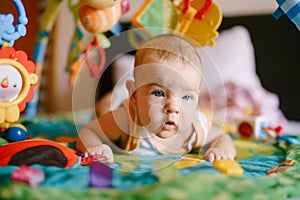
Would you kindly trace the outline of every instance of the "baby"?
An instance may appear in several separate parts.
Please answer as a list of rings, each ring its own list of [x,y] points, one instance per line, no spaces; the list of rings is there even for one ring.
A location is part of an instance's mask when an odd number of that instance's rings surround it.
[[[141,48],[137,50],[135,57],[133,80],[127,80],[126,85],[130,98],[122,102],[118,108],[99,116],[94,120],[88,124],[79,131],[79,138],[85,147],[88,154],[103,154],[107,157],[109,161],[113,161],[113,151],[118,152],[138,153],[144,155],[169,154],[183,154],[202,147],[206,147],[204,158],[208,161],[212,162],[218,159],[234,159],[236,151],[232,141],[228,134],[222,134],[221,131],[210,128],[205,116],[199,110],[198,104],[202,74],[201,72],[202,66],[200,57],[197,51],[190,42],[182,37],[171,34],[164,34],[150,39],[143,44]],[[111,98],[115,98],[112,94]]]

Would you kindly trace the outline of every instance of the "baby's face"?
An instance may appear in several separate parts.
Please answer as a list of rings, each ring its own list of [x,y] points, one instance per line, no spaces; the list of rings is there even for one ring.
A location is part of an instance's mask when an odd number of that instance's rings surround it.
[[[135,73],[136,93],[135,91],[136,99],[137,113],[140,125],[147,128],[151,132],[162,138],[167,138],[178,133],[186,132],[191,134],[192,128],[192,123],[195,117],[195,113],[198,105],[199,89],[201,81],[201,74],[188,64],[183,65],[181,61],[174,60],[172,61],[166,61],[160,64],[150,63],[137,67]]]

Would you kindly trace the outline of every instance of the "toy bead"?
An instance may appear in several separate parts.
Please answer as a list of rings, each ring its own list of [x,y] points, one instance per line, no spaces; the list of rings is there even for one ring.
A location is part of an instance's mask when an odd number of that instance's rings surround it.
[[[27,133],[26,129],[25,129],[22,127],[18,125],[16,126],[12,125],[14,126],[9,127],[6,131],[6,137],[8,141],[13,142],[22,141],[27,139]]]
[[[16,26],[16,30],[19,32],[20,36],[25,36],[27,31],[26,32],[26,27],[22,24]]]
[[[122,14],[124,14],[128,12],[130,8],[130,4],[129,0],[124,0],[121,2]]]

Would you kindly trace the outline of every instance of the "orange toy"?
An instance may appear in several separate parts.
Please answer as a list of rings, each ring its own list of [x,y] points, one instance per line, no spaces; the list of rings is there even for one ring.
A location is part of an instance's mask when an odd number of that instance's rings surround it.
[[[104,9],[98,9],[94,7],[89,6],[94,4],[87,5],[85,4],[81,4],[78,10],[79,18],[82,24],[86,30],[92,33],[97,33],[95,32],[101,33],[106,32],[112,28],[119,20],[121,15],[121,5],[122,4],[118,3],[111,6],[112,7],[107,7]]]

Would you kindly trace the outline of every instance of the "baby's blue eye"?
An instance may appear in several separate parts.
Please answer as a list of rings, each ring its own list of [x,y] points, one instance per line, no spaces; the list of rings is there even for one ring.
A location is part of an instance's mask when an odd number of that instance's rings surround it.
[[[164,95],[165,97],[164,92],[160,91],[155,91],[153,92],[152,93],[152,94],[158,97],[164,97]]]
[[[191,98],[191,96],[187,95],[186,95],[181,98],[184,100],[190,100]]]

